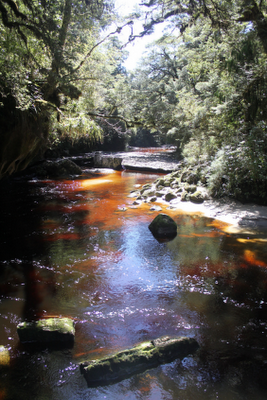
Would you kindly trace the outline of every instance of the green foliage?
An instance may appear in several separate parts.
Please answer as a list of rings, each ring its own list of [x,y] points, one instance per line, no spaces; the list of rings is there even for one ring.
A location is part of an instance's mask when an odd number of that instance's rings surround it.
[[[103,38],[103,30],[112,20],[113,3],[104,0],[82,1],[78,0],[40,1],[22,0],[18,2],[0,0],[0,109],[3,149],[8,141],[10,149],[14,142],[24,155],[14,154],[15,161],[5,161],[4,171],[15,170],[18,164],[23,164],[31,150],[35,155],[37,146],[46,140],[48,126],[50,130],[50,144],[58,146],[62,143],[70,149],[76,142],[84,149],[101,144],[104,150],[123,149],[128,140],[134,145],[155,145],[154,138],[157,143],[175,144],[187,163],[198,170],[202,169],[201,176],[207,175],[209,188],[214,196],[228,195],[243,200],[254,199],[264,204],[267,191],[266,181],[267,69],[267,8],[265,3],[252,0],[192,1],[164,0],[142,1],[144,11],[135,16],[144,20],[144,29],[140,36],[152,31],[155,24],[168,20],[170,30],[159,40],[150,46],[144,58],[134,73],[128,74],[123,65],[126,53],[117,37],[112,33]],[[30,136],[24,132],[25,143],[7,139],[10,131],[17,135],[22,119],[25,127],[30,124]],[[34,120],[38,121],[38,134],[35,141],[32,136]],[[130,40],[134,38],[134,29],[131,23],[132,34]],[[12,121],[11,115],[17,116]]]
[[[131,112],[149,129],[159,132],[163,140],[171,144],[176,144],[189,165],[203,169],[202,176],[206,175],[211,192],[215,196],[228,195],[244,201],[251,199],[264,204],[267,192],[266,179],[267,161],[266,157],[267,149],[265,144],[267,119],[267,82],[266,53],[255,21],[251,25],[239,18],[222,29],[219,23],[220,19],[217,11],[213,9],[214,13],[207,18],[199,13],[193,25],[185,27],[183,34],[179,39],[171,35],[154,44],[131,80]],[[155,11],[159,11],[159,4],[165,7],[165,12],[173,6],[177,6],[178,2],[155,1]],[[232,2],[230,10],[221,9],[223,15],[237,13],[238,2]],[[212,27],[210,21],[212,16],[217,18]],[[173,26],[178,22],[174,17]],[[189,5],[185,2],[183,6]]]
[[[266,126],[261,126],[253,129],[245,139],[225,146],[217,152],[210,168],[210,176],[208,180],[208,185],[211,192],[216,197],[225,195],[233,197],[243,201],[255,201],[261,204],[267,204],[266,196],[267,186],[267,131]]]
[[[113,2],[108,2],[104,0],[82,1],[78,0],[40,1],[33,1],[23,0],[16,3],[12,0],[6,1],[0,0],[0,93],[1,139],[2,149],[7,145],[6,139],[22,129],[21,118],[17,118],[11,122],[6,119],[11,114],[17,115],[19,111],[29,115],[32,124],[38,121],[39,148],[43,147],[47,138],[47,127],[50,127],[49,145],[54,144],[58,146],[61,140],[68,143],[83,142],[87,145],[83,148],[91,147],[102,139],[102,130],[99,126],[87,113],[89,108],[97,107],[97,93],[102,82],[107,82],[107,73],[103,77],[100,72],[107,57],[112,65],[113,70],[118,70],[121,54],[115,57],[115,44],[111,43],[109,55],[105,55],[106,49],[102,46],[115,32],[108,34],[102,31],[112,22],[113,14]],[[24,150],[21,163],[10,160],[12,166],[5,165],[1,170],[10,171],[16,170],[15,165],[23,165],[23,158],[29,158],[36,146],[36,141],[22,133],[20,140],[27,142],[28,156]],[[10,143],[17,142],[8,139]],[[20,155],[16,155],[20,161]]]
[[[137,147],[157,147],[161,144],[160,142],[160,138],[157,134],[152,134],[150,130],[142,128],[137,128],[139,129],[132,130],[128,143],[130,146]]]
[[[50,133],[50,143],[49,148],[58,151],[67,151],[71,153],[75,153],[79,151],[91,151],[103,138],[103,131],[97,123],[91,119],[86,115],[79,113],[79,115],[75,117],[73,116],[67,118],[61,119],[59,122],[54,116],[51,120]]]

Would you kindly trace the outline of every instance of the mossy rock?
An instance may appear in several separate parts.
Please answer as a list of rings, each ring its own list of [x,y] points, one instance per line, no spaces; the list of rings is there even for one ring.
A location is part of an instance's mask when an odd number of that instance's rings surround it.
[[[9,351],[5,346],[1,345],[0,348],[0,371],[9,367],[10,365],[10,356]]]
[[[143,197],[150,197],[155,195],[155,190],[153,189],[148,189],[144,191],[140,191],[140,193],[141,193]]]
[[[172,200],[177,198],[177,197],[174,193],[170,192],[168,192],[165,196],[165,201],[170,202]]]
[[[197,186],[195,185],[187,185],[184,187],[185,191],[187,191],[188,193],[192,193],[196,192],[197,188]]]
[[[197,183],[199,179],[199,178],[198,174],[191,172],[193,173],[191,173],[187,176],[186,181],[190,184],[197,184]]]
[[[139,196],[140,194],[140,192],[138,191],[132,191],[128,196],[128,198],[134,198]]]
[[[61,159],[63,160],[55,161],[51,161],[49,160],[34,168],[34,171],[35,175],[41,178],[68,178],[74,176],[83,174],[82,173],[82,169],[70,159]]]
[[[187,182],[187,179],[191,172],[192,171],[190,171],[186,169],[181,173],[180,177],[180,181],[183,182]]]
[[[189,201],[190,200],[190,196],[188,192],[184,191],[183,191],[181,195],[181,201]]]
[[[173,181],[173,179],[167,178],[169,179],[165,179],[164,182],[163,186],[166,187],[170,187]]]
[[[194,192],[194,193],[190,195],[190,201],[194,202],[195,203],[203,203],[204,201],[203,193],[201,191],[198,191]]]
[[[142,189],[146,190],[147,189],[151,188],[151,184],[146,184],[144,185],[143,185]]]
[[[168,238],[176,236],[177,232],[177,225],[175,221],[169,216],[167,214],[159,213],[151,223],[149,226],[149,228],[153,235],[157,238]]]
[[[39,321],[27,322],[26,321],[21,323],[17,326],[17,330],[21,343],[33,343],[51,345],[58,343],[68,345],[73,343],[75,334],[74,321],[69,318],[50,318],[46,319],[40,319]]]
[[[176,180],[171,183],[171,188],[176,188],[176,189],[180,187],[180,182],[179,184],[178,180]]]
[[[164,178],[160,178],[155,181],[156,187],[163,186],[164,186],[164,181],[165,183]]]
[[[176,178],[180,178],[181,172],[180,170],[176,171],[175,171],[170,174],[172,177]]]
[[[156,191],[155,194],[157,197],[163,197],[165,194],[165,192],[163,191]]]
[[[80,364],[80,371],[85,378],[89,387],[94,387],[118,382],[135,374],[146,371],[148,369],[156,367],[159,365],[171,362],[178,358],[182,359],[188,355],[194,353],[199,347],[195,339],[191,338],[183,337],[174,338],[164,337],[151,341],[144,342],[130,349],[125,350],[101,359],[84,362]]]

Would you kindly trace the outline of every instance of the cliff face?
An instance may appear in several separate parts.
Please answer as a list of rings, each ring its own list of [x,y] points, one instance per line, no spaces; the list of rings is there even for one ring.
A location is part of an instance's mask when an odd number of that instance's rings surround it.
[[[48,127],[49,121],[48,116],[45,110],[24,110],[24,111],[17,109],[15,99],[9,94],[6,96],[0,95],[0,179],[13,173],[24,169],[30,162],[45,146],[48,135]]]

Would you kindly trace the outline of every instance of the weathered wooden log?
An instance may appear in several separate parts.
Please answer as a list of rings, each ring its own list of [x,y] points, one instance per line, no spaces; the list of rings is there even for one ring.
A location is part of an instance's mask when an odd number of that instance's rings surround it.
[[[22,322],[17,326],[17,330],[21,343],[33,343],[40,344],[51,345],[59,343],[63,345],[68,345],[73,344],[74,340],[75,330],[74,325],[74,321],[69,318],[50,318],[46,319],[42,319],[38,321],[30,322]]]
[[[178,358],[182,359],[186,356],[195,352],[199,348],[197,341],[192,338],[182,337],[174,338],[165,337],[150,341],[144,342],[130,349],[125,350],[104,358],[81,363],[80,366],[80,370],[86,380],[89,388],[118,382],[135,374],[146,371],[148,369],[154,368],[161,364],[163,364],[171,362]]]

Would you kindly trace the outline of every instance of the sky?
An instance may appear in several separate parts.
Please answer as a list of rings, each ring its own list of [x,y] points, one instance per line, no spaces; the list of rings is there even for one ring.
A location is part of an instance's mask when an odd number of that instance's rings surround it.
[[[146,45],[159,38],[162,36],[162,25],[157,25],[153,34],[147,36],[142,38],[138,38],[134,40],[132,44],[127,45],[126,49],[129,53],[128,59],[124,62],[124,66],[129,70],[133,70],[136,66],[142,55],[146,50]],[[128,14],[134,10],[134,7],[141,1],[133,0],[115,0],[115,6],[116,8],[122,16]],[[122,32],[119,37],[122,42],[126,42],[129,36],[130,32],[129,28],[127,26]],[[139,28],[141,31],[142,26],[140,22]]]

